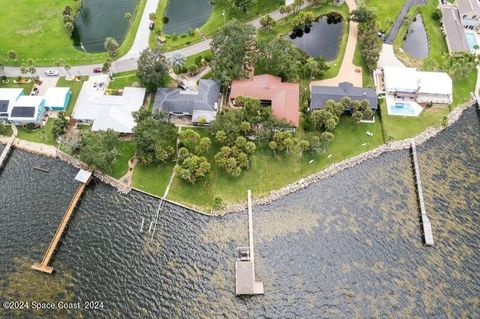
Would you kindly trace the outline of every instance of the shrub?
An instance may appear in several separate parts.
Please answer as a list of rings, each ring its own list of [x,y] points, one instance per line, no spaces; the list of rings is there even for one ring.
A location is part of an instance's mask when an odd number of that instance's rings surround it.
[[[217,196],[215,196],[213,200],[213,208],[215,209],[219,209],[223,208],[223,201],[221,197]]]
[[[169,18],[166,16],[165,15],[162,19],[162,21],[164,24],[168,24],[169,22]]]
[[[188,35],[190,36],[194,36],[194,31],[191,27],[188,31]]]

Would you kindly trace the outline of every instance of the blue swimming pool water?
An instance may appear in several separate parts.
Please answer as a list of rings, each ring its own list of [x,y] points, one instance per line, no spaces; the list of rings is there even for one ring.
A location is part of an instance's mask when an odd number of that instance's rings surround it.
[[[471,50],[475,48],[473,47],[476,45],[478,45],[475,34],[474,34],[470,32],[467,32],[465,33],[467,41]]]
[[[388,106],[389,108],[389,114],[394,115],[412,115],[416,112],[415,111],[410,104],[406,103],[401,103],[397,102],[397,103]]]

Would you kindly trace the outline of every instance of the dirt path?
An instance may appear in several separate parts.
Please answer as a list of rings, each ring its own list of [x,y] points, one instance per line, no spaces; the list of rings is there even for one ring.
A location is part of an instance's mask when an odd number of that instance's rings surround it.
[[[357,87],[363,87],[362,73],[362,69],[355,65],[353,61],[357,42],[358,28],[358,23],[350,21],[348,38],[344,56],[342,62],[339,72],[336,77],[328,79],[316,81],[311,82],[311,85],[332,86],[338,86],[339,83],[348,81]],[[356,9],[357,7],[355,0],[346,0],[350,12]]]

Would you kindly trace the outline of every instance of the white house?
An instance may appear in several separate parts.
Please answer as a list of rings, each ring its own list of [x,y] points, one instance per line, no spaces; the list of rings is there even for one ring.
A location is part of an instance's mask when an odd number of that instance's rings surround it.
[[[45,111],[44,102],[45,104],[44,98],[40,96],[28,96],[22,95],[13,103],[8,119],[12,123],[18,125],[31,124],[29,123],[40,125]]]
[[[452,103],[453,99],[453,87],[452,80],[448,74],[443,72],[430,72],[418,71],[414,68],[398,67],[384,67],[384,92],[399,98],[410,98],[414,99],[419,103],[448,104]]]
[[[67,108],[71,98],[72,94],[70,88],[66,87],[52,87],[47,89],[44,96],[45,102],[45,108],[49,110],[56,111],[65,111]]]
[[[24,89],[18,88],[0,88],[0,123],[5,123],[8,121],[8,117],[15,102],[20,96],[24,95],[23,90]]]
[[[92,131],[103,131],[109,129],[115,130],[115,132],[128,134],[132,133],[135,124],[132,113],[137,111],[142,107],[146,93],[146,88],[125,87],[122,95],[104,95],[109,82],[109,76],[103,75],[90,77],[83,85],[75,106],[72,116],[75,120],[83,122],[92,123]]]

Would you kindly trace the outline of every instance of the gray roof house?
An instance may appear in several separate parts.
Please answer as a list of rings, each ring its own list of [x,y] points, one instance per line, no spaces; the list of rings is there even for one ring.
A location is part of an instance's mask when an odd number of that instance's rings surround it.
[[[378,99],[375,90],[367,88],[355,87],[351,83],[347,82],[341,82],[338,87],[328,86],[312,86],[311,89],[310,106],[310,110],[320,109],[324,107],[326,101],[331,100],[338,102],[344,97],[349,97],[355,101],[368,100],[371,108],[374,111],[376,111],[378,107]]]
[[[445,35],[446,40],[448,49],[451,55],[457,52],[469,52],[470,50],[469,44],[468,44],[459,12],[458,8],[450,5],[441,6],[442,17],[443,31]]]
[[[458,9],[463,25],[468,28],[477,28],[480,23],[480,6],[477,0],[456,0],[455,4]]]
[[[217,81],[211,80],[202,80],[199,81],[199,87],[197,91],[167,88],[158,88],[157,91],[153,107],[154,111],[158,110],[171,115],[183,115],[192,116],[192,122],[198,121],[201,117],[208,123],[215,119],[217,111],[220,94],[220,87]]]

